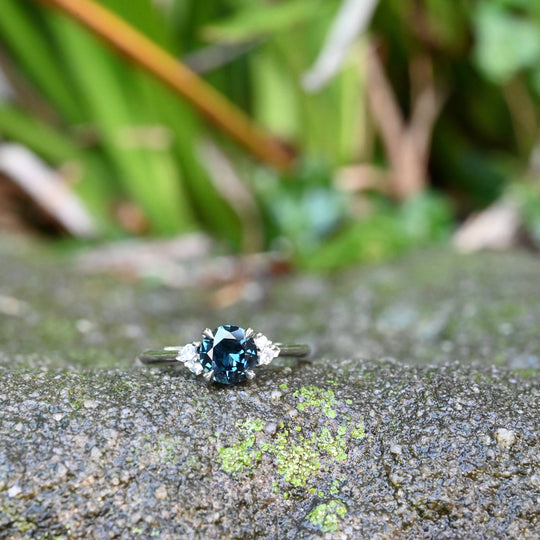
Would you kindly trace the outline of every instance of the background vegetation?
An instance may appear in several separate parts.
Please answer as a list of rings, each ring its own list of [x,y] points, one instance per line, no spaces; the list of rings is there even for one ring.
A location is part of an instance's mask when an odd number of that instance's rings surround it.
[[[250,116],[255,124],[296,150],[295,166],[285,172],[257,161],[221,130],[209,125],[193,107],[141,68],[118,55],[98,37],[45,2],[30,0],[3,0],[0,21],[0,63],[12,90],[0,102],[0,133],[3,139],[21,142],[60,171],[97,219],[102,239],[134,234],[172,235],[203,229],[222,239],[233,250],[248,252],[286,245],[301,267],[326,270],[356,261],[377,259],[416,245],[447,237],[457,221],[503,197],[515,197],[534,234],[540,235],[538,203],[540,92],[540,3],[523,0],[383,0],[377,1],[299,0],[99,0],[105,6],[191,68]],[[323,81],[315,59],[332,45],[332,28],[354,14],[355,5],[369,15],[370,4],[375,10],[367,28],[342,45],[338,70]]]

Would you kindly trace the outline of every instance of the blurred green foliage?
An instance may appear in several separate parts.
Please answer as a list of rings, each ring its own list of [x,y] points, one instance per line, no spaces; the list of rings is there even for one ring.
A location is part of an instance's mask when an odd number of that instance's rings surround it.
[[[535,2],[519,0],[491,1],[481,1],[473,12],[473,19],[474,31],[477,38],[474,51],[474,60],[484,75],[495,84],[506,84],[523,70],[529,71],[534,76],[532,80],[533,84],[540,69],[540,6]]]
[[[117,202],[131,200],[146,216],[150,233],[169,235],[203,228],[227,241],[235,249],[242,249],[250,223],[242,219],[242,205],[233,205],[211,174],[200,148],[201,140],[212,139],[233,164],[257,204],[263,244],[251,248],[264,249],[284,239],[302,267],[326,271],[353,262],[379,259],[418,245],[448,237],[454,218],[493,202],[515,178],[523,177],[539,135],[540,65],[540,3],[523,0],[380,0],[369,30],[350,51],[340,71],[320,92],[309,94],[301,86],[302,77],[318,55],[341,3],[337,0],[214,0],[208,3],[195,0],[99,0],[174,55],[187,60],[196,70],[208,62],[214,67],[203,74],[209,82],[250,114],[256,123],[298,148],[302,161],[288,179],[251,161],[161,84],[109,51],[100,41],[72,21],[30,0],[2,0],[0,43],[27,90],[39,98],[33,102],[17,94],[16,100],[0,102],[0,135],[22,142],[54,166],[76,164],[74,185],[102,227],[104,236],[124,235],[113,210]],[[368,163],[384,168],[388,163],[366,97],[366,45],[370,40],[379,43],[386,71],[404,116],[408,117],[415,91],[414,62],[426,58],[432,63],[434,82],[447,96],[434,128],[429,165],[432,190],[398,204],[379,192],[343,191],[335,181],[336,171],[346,165]],[[538,215],[532,194],[523,205],[528,216]]]

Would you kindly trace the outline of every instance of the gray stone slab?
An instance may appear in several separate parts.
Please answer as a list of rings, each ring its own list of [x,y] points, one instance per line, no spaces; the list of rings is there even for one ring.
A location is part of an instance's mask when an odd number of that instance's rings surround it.
[[[540,313],[538,280],[540,263],[529,255],[480,255],[462,258],[446,252],[419,253],[392,264],[344,273],[336,278],[298,277],[257,286],[257,302],[246,301],[224,310],[209,309],[206,294],[165,290],[154,284],[119,283],[109,278],[80,276],[71,266],[70,259],[3,242],[0,251],[0,538],[472,538],[540,538],[540,379],[538,368]],[[142,348],[182,343],[196,338],[202,328],[223,322],[248,324],[272,337],[296,341],[305,338],[319,344],[320,352],[310,365],[281,360],[259,372],[255,381],[233,388],[207,385],[189,373],[140,368],[133,359]]]

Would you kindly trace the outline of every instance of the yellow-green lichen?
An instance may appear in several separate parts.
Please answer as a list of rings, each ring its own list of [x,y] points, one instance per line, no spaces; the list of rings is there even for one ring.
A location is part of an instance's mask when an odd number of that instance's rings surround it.
[[[340,500],[332,500],[327,503],[323,503],[314,508],[308,515],[307,518],[313,525],[319,527],[324,532],[335,532],[338,528],[338,520],[339,518],[343,519],[347,513],[346,507]]]
[[[111,388],[110,395],[119,401],[125,401],[131,394],[136,387],[140,387],[140,384],[135,383],[131,380],[128,384],[124,379],[119,381],[115,381]]]
[[[287,425],[281,421],[275,438],[269,438],[266,434],[255,435],[263,430],[266,421],[260,418],[250,419],[236,423],[241,439],[231,444],[218,448],[222,470],[234,474],[257,467],[261,460],[263,453],[272,456],[278,473],[286,483],[296,488],[303,487],[309,490],[313,487],[313,480],[320,472],[325,473],[338,462],[348,460],[348,445],[352,438],[364,438],[365,432],[364,424],[352,425],[349,415],[345,414],[337,427],[333,422],[328,422],[317,432],[307,435],[303,426],[296,423]],[[298,409],[302,411],[309,407],[317,407],[328,417],[333,418],[336,414],[334,407],[337,403],[333,390],[312,386],[300,388],[294,392],[294,396],[299,398]],[[325,479],[322,485],[317,487],[332,495],[337,495],[340,481],[336,481],[330,486]],[[272,487],[276,491],[278,484],[275,480]]]
[[[339,487],[338,487],[341,482],[341,480],[339,479],[334,479],[331,486],[330,491],[329,489],[331,495],[337,495],[339,491]]]
[[[29,533],[38,527],[37,526],[36,524],[30,521],[24,520],[26,519],[20,518],[22,519],[18,519],[11,524],[11,526],[19,532],[22,533]]]
[[[358,424],[353,430],[351,434],[352,437],[356,439],[363,439],[365,436],[365,428],[364,424]]]
[[[298,410],[303,411],[308,407],[320,408],[327,417],[331,418],[335,418],[336,414],[334,407],[337,403],[334,392],[330,389],[326,389],[314,386],[307,386],[295,391],[293,395],[295,397],[300,398],[297,408]]]
[[[320,465],[319,459],[320,455],[316,447],[313,442],[300,435],[298,442],[291,442],[289,439],[289,432],[286,430],[279,433],[274,444],[266,444],[262,446],[263,450],[274,455],[276,459],[277,469],[278,473],[283,476],[285,481],[296,487],[305,486],[309,478],[318,472]]]
[[[229,447],[222,447],[218,449],[221,460],[221,467],[225,472],[232,473],[240,473],[247,469],[251,469],[257,466],[261,459],[261,452],[254,447],[256,437],[252,435],[247,437],[243,440]]]
[[[221,459],[221,466],[224,471],[230,473],[240,473],[247,469],[252,469],[257,466],[261,459],[262,455],[261,451],[256,448],[254,433],[262,431],[265,421],[260,418],[248,419],[242,422],[238,422],[237,426],[245,438],[231,446],[224,446],[217,449]]]
[[[245,433],[259,432],[263,430],[265,422],[263,419],[259,418],[253,419],[248,419],[243,422],[237,423],[237,427]]]
[[[316,441],[318,447],[328,453],[333,458],[339,461],[343,461],[347,459],[348,456],[346,450],[346,441],[342,436],[338,435],[334,437],[328,428],[326,427],[322,429],[320,434]]]
[[[168,463],[175,464],[179,463],[181,453],[180,451],[184,443],[182,439],[176,437],[172,437],[164,435],[158,435],[157,439],[154,443],[152,448],[156,453],[159,461],[163,463]]]
[[[71,407],[75,410],[78,410],[82,408],[85,400],[85,398],[79,397],[71,400],[70,403]]]

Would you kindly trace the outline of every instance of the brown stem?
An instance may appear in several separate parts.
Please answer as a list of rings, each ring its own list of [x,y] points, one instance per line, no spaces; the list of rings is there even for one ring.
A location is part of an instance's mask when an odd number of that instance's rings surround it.
[[[38,0],[43,4],[55,7],[98,35],[101,39],[136,64],[152,74],[183,97],[208,119],[236,140],[251,153],[265,163],[283,171],[291,167],[294,157],[290,151],[276,139],[269,136],[254,125],[248,116],[180,62],[126,22],[102,6],[91,0]]]
[[[417,178],[418,172],[417,159],[414,143],[407,133],[406,124],[390,84],[387,78],[375,47],[373,45],[368,52],[367,63],[367,92],[371,113],[381,135],[391,169],[391,191],[400,199],[406,199],[416,191],[416,186],[412,186],[411,179]]]
[[[443,96],[436,89],[433,81],[431,61],[427,58],[416,63],[415,77],[411,77],[413,81],[413,94],[412,115],[407,123],[403,117],[393,90],[374,46],[372,46],[368,54],[367,68],[368,84],[367,89],[371,112],[380,132],[392,170],[391,179],[391,191],[400,199],[406,199],[425,189],[428,184],[428,174],[427,170],[432,131],[443,101]]]
[[[536,142],[538,133],[538,124],[536,106],[525,83],[521,77],[516,77],[503,87],[503,92],[508,108],[513,126],[516,140],[519,151],[524,157],[529,156]]]

